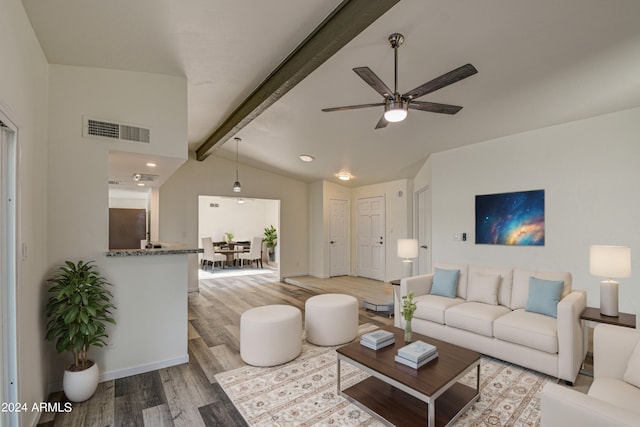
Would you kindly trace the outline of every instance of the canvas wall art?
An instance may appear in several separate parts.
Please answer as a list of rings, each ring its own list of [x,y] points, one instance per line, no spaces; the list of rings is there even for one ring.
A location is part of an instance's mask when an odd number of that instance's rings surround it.
[[[545,242],[545,195],[544,190],[527,191],[484,195],[477,195],[475,200],[476,228],[476,244],[516,245],[533,246],[543,246]]]

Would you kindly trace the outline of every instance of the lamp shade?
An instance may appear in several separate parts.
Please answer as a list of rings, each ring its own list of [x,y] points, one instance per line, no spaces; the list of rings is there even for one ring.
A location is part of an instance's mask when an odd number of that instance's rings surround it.
[[[398,239],[397,244],[397,256],[400,258],[406,258],[404,259],[414,258],[418,257],[418,240],[414,239]]]
[[[612,278],[627,278],[631,276],[631,247],[621,246],[594,245],[590,247],[590,274],[601,277]]]

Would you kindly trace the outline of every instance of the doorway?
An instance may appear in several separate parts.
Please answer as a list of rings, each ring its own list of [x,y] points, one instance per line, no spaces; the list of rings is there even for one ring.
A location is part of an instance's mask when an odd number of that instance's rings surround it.
[[[415,207],[415,230],[419,245],[418,268],[418,274],[421,275],[431,273],[431,193],[429,187],[425,187],[415,193],[416,200]]]
[[[349,200],[331,199],[330,204],[329,231],[330,235],[329,255],[330,265],[330,277],[347,275],[349,268]]]
[[[386,255],[385,222],[385,196],[380,196],[366,197],[357,199],[357,238],[358,276],[365,277],[381,281],[385,280],[385,259]]]
[[[0,349],[0,402],[17,402],[18,396],[17,373],[17,326],[16,303],[17,275],[17,205],[16,201],[17,191],[17,151],[16,128],[0,112],[0,315],[2,319],[2,324],[0,328],[0,341],[2,345]],[[0,425],[18,425],[17,412],[9,412],[1,411],[0,416]]]
[[[279,276],[280,272],[280,200],[199,195],[198,210],[198,241],[199,247],[203,248],[203,238],[210,238],[213,245],[224,251],[230,239],[236,251],[241,246],[245,249],[252,246],[253,237],[265,237],[265,228],[273,226],[278,237],[274,249],[268,248],[265,242],[262,243],[259,256],[262,261],[260,266],[239,268],[238,254],[224,254],[227,259],[213,265],[209,264],[199,269],[199,278],[204,279],[245,275],[275,273]]]

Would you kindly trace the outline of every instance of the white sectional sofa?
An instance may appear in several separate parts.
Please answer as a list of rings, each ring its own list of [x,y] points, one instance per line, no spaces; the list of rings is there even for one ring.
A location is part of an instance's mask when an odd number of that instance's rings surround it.
[[[640,331],[634,329],[604,324],[598,324],[594,330],[594,379],[587,394],[582,393],[560,385],[551,383],[546,384],[541,393],[541,427],[557,427],[573,425],[584,427],[606,427],[640,426]]]
[[[549,272],[535,271],[518,268],[499,268],[460,264],[435,263],[436,283],[434,287],[434,273],[401,279],[400,295],[404,296],[412,292],[417,305],[412,322],[412,328],[416,332],[470,349],[553,376],[571,383],[575,381],[586,353],[583,343],[585,338],[580,316],[586,305],[586,293],[582,291],[571,291],[572,278],[569,272]],[[553,283],[560,294],[558,303],[553,305],[553,312],[548,315],[539,313],[539,291],[552,287]],[[448,276],[457,270],[458,274],[453,295],[443,296],[435,293],[442,293],[442,276]],[[530,298],[530,282],[532,293]]]

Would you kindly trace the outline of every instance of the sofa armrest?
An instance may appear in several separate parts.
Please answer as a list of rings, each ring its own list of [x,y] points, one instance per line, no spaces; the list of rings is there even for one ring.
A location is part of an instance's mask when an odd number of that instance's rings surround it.
[[[422,275],[409,277],[401,279],[400,290],[400,294],[401,298],[411,292],[416,296],[429,294],[432,284],[433,278],[433,274]]]
[[[638,414],[571,389],[554,383],[547,383],[542,390],[540,395],[541,403],[541,427],[557,427],[570,426],[595,427],[640,426],[640,418]]]
[[[594,377],[606,377],[622,379],[627,366],[628,361],[640,337],[640,331],[630,328],[605,324],[598,324],[594,330]]]
[[[582,312],[586,306],[586,291],[572,291],[561,300],[557,306],[558,361],[558,377],[567,381],[574,382],[578,374],[586,353],[584,345],[584,334],[580,317]]]

